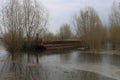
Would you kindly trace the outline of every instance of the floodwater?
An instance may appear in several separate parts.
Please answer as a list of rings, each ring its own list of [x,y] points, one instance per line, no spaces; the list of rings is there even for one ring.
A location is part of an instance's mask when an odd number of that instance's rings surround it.
[[[66,50],[50,51],[39,53],[9,53],[2,48],[0,50],[0,80],[120,80],[120,56],[115,55],[103,54],[94,54],[87,52],[88,53],[78,50]]]

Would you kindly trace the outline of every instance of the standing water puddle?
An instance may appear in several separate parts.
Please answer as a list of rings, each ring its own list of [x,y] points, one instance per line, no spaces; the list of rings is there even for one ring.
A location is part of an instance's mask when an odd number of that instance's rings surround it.
[[[7,51],[1,50],[0,51],[0,80],[119,80],[120,78],[120,56],[111,55],[105,54],[96,54],[86,53],[76,50],[65,51],[47,52],[42,53],[45,55],[41,55],[41,53],[34,53],[33,54],[29,53],[14,53],[16,54],[10,53],[5,52]]]

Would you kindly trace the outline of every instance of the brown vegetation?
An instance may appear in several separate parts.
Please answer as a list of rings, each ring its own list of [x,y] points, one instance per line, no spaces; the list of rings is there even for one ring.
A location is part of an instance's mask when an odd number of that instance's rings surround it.
[[[58,34],[59,41],[60,40],[62,40],[71,39],[72,35],[71,29],[69,24],[63,24],[60,28]]]
[[[44,33],[43,38],[42,36],[43,41],[50,41],[57,40],[56,36],[54,36],[56,35],[51,32],[47,31],[48,32]]]
[[[120,31],[120,4],[116,2],[114,2],[112,8],[111,7],[111,12],[109,18],[110,22],[110,26],[108,28],[104,27],[104,26],[101,21],[97,12],[92,7],[88,7],[83,10],[80,11],[80,13],[74,16],[74,21],[73,21],[75,28],[75,33],[71,30],[71,26],[73,28],[70,24],[66,24],[66,23],[62,25],[61,26],[59,30],[56,34],[54,34],[51,32],[46,30],[46,26],[48,18],[48,15],[46,10],[43,5],[39,4],[38,4],[36,0],[23,0],[21,3],[20,0],[10,0],[2,10],[1,20],[2,25],[1,30],[3,34],[3,42],[5,47],[10,51],[20,51],[24,49],[25,48],[29,50],[36,46],[41,45],[42,40],[45,42],[50,42],[48,43],[43,43],[45,47],[49,48],[50,49],[67,48],[71,48],[81,46],[86,48],[95,49],[101,49],[106,43],[107,40],[109,40],[113,47],[113,48],[118,49],[120,48],[120,39],[119,35]],[[67,43],[71,41],[69,40],[75,41],[77,40],[82,41],[82,44],[80,42],[76,43],[70,42],[72,43]],[[57,44],[56,42],[57,40],[59,42]],[[59,43],[61,40],[62,42],[63,43]],[[109,32],[109,33],[107,32],[108,30]],[[65,41],[66,43],[63,42]]]
[[[85,44],[84,46],[86,46],[90,48],[91,49],[97,49],[101,48],[104,42],[105,38],[105,29],[102,24],[100,19],[97,13],[93,8],[89,7],[88,6],[85,10],[81,10],[79,14],[80,15],[75,15],[74,18],[74,24],[76,28],[76,32],[79,39],[83,41]]]
[[[110,23],[109,33],[110,37],[110,41],[112,45],[113,48],[118,49],[116,48],[120,49],[120,35],[119,37],[120,33],[120,4],[116,2],[114,2],[112,8],[111,9],[111,13],[109,17]]]
[[[14,51],[18,50],[17,51],[21,50],[22,47],[24,42],[28,42],[26,44],[27,47],[30,47],[31,43],[29,42],[31,42],[31,38],[36,37],[36,34],[38,34],[38,37],[43,31],[44,33],[45,26],[47,22],[47,16],[46,9],[40,4],[39,4],[34,0],[23,0],[22,2],[19,0],[12,0],[8,1],[7,5],[3,8],[2,13],[2,22],[3,28],[2,26],[3,30],[2,29],[3,33],[3,40],[4,46],[9,50]]]

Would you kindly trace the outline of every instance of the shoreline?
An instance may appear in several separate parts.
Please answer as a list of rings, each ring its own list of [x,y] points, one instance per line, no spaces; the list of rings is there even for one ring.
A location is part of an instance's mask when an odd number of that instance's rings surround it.
[[[47,48],[45,49],[47,50],[52,50],[65,49],[71,49],[78,48],[82,47],[81,41],[46,41],[45,43],[44,41],[42,45]]]

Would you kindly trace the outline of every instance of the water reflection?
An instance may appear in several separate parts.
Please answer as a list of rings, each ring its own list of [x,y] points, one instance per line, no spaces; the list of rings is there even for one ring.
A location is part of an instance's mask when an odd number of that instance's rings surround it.
[[[104,68],[104,64],[108,64],[113,65],[119,67],[120,62],[116,62],[116,60],[120,60],[120,57],[116,56],[104,55],[97,54],[93,54],[85,53],[80,51],[74,50],[67,51],[69,50],[66,51],[50,51],[42,53],[10,53],[2,55],[1,54],[0,61],[0,80],[115,80],[113,76],[113,78],[105,75],[99,74],[99,71],[98,73],[90,71],[89,70],[88,68],[92,69],[95,67],[91,68],[90,67],[90,66],[99,64],[103,66]],[[102,69],[102,67],[99,67],[98,70]],[[87,65],[86,68],[82,66]],[[83,67],[83,71],[82,69]]]

